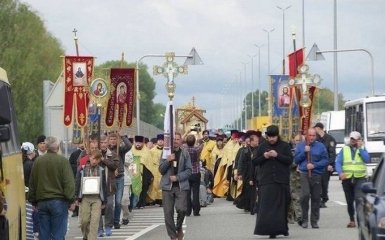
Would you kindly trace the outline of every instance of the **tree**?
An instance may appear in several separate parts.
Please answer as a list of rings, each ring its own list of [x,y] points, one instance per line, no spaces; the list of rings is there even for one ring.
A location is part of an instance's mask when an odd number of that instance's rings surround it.
[[[334,94],[331,90],[327,88],[322,88],[324,89],[316,89],[314,98],[313,99],[313,114],[319,114],[326,111],[330,111],[334,110]],[[338,94],[338,110],[344,109],[344,105],[345,101],[343,96],[342,94]]]
[[[44,79],[56,79],[57,73],[61,71],[62,63],[60,57],[64,52],[57,39],[55,38],[46,30],[43,22],[37,14],[30,10],[28,6],[17,1],[13,0],[2,0],[0,10],[0,66],[6,70],[12,87],[12,91],[20,134],[20,140],[33,142],[36,137],[43,133],[43,123],[42,119],[43,111],[43,90],[42,83]]]

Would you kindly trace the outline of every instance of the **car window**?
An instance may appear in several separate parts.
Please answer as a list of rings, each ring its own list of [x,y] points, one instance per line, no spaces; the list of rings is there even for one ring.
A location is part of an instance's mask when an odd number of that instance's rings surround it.
[[[375,172],[373,176],[373,182],[374,186],[377,190],[377,194],[379,195],[383,195],[385,192],[385,184],[383,184],[385,181],[385,169],[384,160],[382,160],[378,165]]]

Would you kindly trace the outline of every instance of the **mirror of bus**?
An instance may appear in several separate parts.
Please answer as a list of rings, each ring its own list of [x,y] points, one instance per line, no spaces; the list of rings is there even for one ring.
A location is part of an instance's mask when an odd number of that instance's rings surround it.
[[[11,115],[12,117],[11,110],[11,101],[9,89],[8,89],[5,87],[1,87],[1,84],[0,87],[0,125],[9,124],[11,121]]]
[[[0,126],[0,142],[4,142],[9,140],[10,138],[10,130],[8,126]]]

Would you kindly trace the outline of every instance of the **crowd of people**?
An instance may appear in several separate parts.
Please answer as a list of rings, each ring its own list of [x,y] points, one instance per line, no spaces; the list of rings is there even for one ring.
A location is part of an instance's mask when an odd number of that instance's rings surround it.
[[[297,133],[290,142],[283,141],[279,135],[279,126],[270,125],[265,132],[251,130],[244,133],[233,129],[228,137],[220,130],[213,136],[206,130],[201,132],[174,133],[171,152],[164,151],[164,136],[160,134],[151,139],[141,136],[129,137],[119,132],[90,136],[86,146],[80,143],[68,160],[59,154],[59,140],[54,137],[39,136],[37,152],[32,143],[26,142],[22,146],[26,190],[33,223],[30,239],[64,239],[67,230],[68,218],[68,209],[73,211],[72,217],[78,217],[78,221],[84,240],[113,235],[113,229],[119,229],[122,224],[129,225],[131,209],[142,209],[150,205],[158,205],[163,208],[167,233],[171,239],[183,239],[182,224],[186,216],[200,216],[201,208],[213,203],[215,198],[225,198],[233,203],[239,209],[256,216],[255,235],[267,235],[271,238],[281,235],[289,236],[289,224],[297,223],[304,228],[308,228],[309,221],[312,228],[319,228],[320,208],[324,208],[328,199],[328,184],[331,173],[336,170],[340,177],[348,205],[349,221],[347,227],[356,227],[354,215],[354,205],[362,195],[358,187],[365,179],[365,163],[369,160],[369,156],[363,145],[360,134],[356,131],[350,134],[350,144],[344,147],[336,157],[334,138],[324,132],[322,123],[318,123],[303,135]],[[174,210],[177,214],[176,223],[174,217]]]

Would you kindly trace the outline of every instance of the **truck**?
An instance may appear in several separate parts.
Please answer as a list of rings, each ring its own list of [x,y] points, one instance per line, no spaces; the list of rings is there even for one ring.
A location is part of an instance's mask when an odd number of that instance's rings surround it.
[[[341,150],[345,143],[345,112],[346,111],[343,110],[339,111],[329,111],[321,113],[320,120],[320,121],[324,126],[324,131],[330,135],[333,136],[336,141],[336,154],[338,154],[340,150]]]

